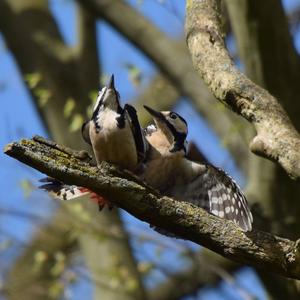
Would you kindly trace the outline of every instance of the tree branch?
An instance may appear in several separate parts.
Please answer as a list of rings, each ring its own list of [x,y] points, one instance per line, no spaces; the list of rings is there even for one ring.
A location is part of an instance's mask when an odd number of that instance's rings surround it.
[[[100,82],[100,62],[98,59],[97,39],[96,28],[96,18],[84,7],[80,4],[78,4],[77,15],[78,44],[75,49],[76,57],[76,61],[78,69],[78,75],[80,78],[81,85],[84,85],[83,89],[88,92],[90,92],[99,88]]]
[[[201,1],[193,0],[188,0],[187,5],[186,30],[188,47],[191,53],[194,65],[216,97],[218,99],[227,105],[233,110],[240,114],[255,126],[257,134],[252,141],[250,147],[251,151],[259,155],[278,162],[291,177],[300,178],[300,136],[291,123],[285,112],[276,99],[265,90],[256,85],[252,82],[234,66],[233,62],[226,49],[223,39],[219,17],[218,0],[205,0]]]
[[[172,300],[181,299],[194,293],[200,289],[208,286],[217,285],[223,279],[223,275],[235,272],[242,267],[242,266],[220,256],[208,250],[201,249],[201,251],[193,258],[192,265],[189,269],[170,275],[167,280],[161,283],[149,292],[149,300]]]
[[[44,143],[38,142],[34,140],[23,140],[19,143],[13,143],[6,146],[5,153],[27,164],[44,173],[70,184],[74,184],[86,187],[102,195],[139,219],[167,230],[181,237],[202,245],[226,257],[238,262],[252,265],[291,278],[300,279],[300,239],[296,242],[278,237],[262,231],[253,231],[249,233],[245,233],[233,223],[219,218],[209,214],[201,208],[195,207],[188,203],[182,202],[160,195],[154,190],[139,182],[137,178],[128,172],[122,172],[118,169],[104,162],[101,164],[100,168],[92,167],[87,163],[58,150],[50,147]]]
[[[277,95],[296,128],[300,130],[300,122],[299,118],[300,110],[300,103],[293,100],[299,96],[300,90],[299,80],[300,72],[300,60],[293,43],[283,6],[281,0],[267,0],[263,1],[255,0],[231,0],[225,1],[228,11],[238,49],[239,55],[245,67],[245,72],[247,76],[257,84],[265,88],[273,94]],[[284,74],[284,76],[274,76],[274,74]]]

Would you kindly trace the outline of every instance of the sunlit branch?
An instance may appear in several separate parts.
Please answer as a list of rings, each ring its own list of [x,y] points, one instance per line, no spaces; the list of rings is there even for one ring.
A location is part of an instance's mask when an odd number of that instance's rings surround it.
[[[300,242],[286,239],[261,231],[253,231],[249,233],[245,233],[233,223],[211,215],[202,209],[185,202],[181,202],[158,194],[155,190],[143,184],[131,173],[121,171],[115,167],[103,162],[99,168],[90,166],[87,162],[79,160],[73,156],[43,143],[32,140],[23,140],[19,143],[8,144],[5,149],[5,153],[48,175],[70,184],[74,184],[86,187],[102,195],[134,216],[155,226],[160,227],[185,239],[191,240],[235,261],[271,271],[289,278],[300,279]]]

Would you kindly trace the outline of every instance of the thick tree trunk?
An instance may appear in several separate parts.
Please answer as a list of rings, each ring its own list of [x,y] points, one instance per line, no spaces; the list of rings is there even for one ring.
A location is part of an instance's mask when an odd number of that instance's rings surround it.
[[[300,92],[299,78],[300,74],[299,56],[294,49],[287,22],[280,0],[268,0],[264,1],[252,0],[227,0],[226,2],[239,53],[247,74],[252,80],[268,89],[271,93],[278,96],[293,122],[296,128],[300,129],[300,104],[296,100]],[[300,208],[298,197],[300,190],[299,184],[289,179],[281,168],[260,158],[252,156],[249,163],[249,192],[258,202],[261,206],[263,214],[271,220],[271,228],[276,232],[291,237],[298,237],[300,232],[300,224],[299,220]],[[258,272],[269,293],[274,299],[278,299],[280,294],[292,299],[300,297],[294,282],[273,276],[272,280],[263,272]]]

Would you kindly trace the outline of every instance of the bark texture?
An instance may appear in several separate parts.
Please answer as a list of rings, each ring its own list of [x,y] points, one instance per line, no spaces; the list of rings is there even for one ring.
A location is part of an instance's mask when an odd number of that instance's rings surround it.
[[[188,45],[192,58],[194,66],[200,74],[215,96],[219,100],[241,115],[254,125],[257,134],[253,139],[250,146],[251,151],[259,155],[278,162],[292,178],[300,178],[300,136],[292,124],[289,118],[275,97],[271,95],[265,90],[255,84],[236,68],[225,47],[221,25],[219,7],[219,1],[213,0],[187,0],[186,33],[186,37]]]
[[[19,143],[13,143],[6,146],[5,153],[21,161],[50,176],[60,179],[67,183],[84,186],[104,196],[111,201],[136,217],[153,225],[167,230],[181,237],[202,245],[216,252],[237,262],[249,264],[259,268],[263,268],[286,277],[300,279],[300,240],[292,241],[261,231],[253,231],[249,233],[245,233],[231,222],[226,221],[209,214],[201,208],[160,195],[154,190],[139,182],[135,176],[128,172],[124,172],[104,162],[98,167],[92,167],[86,162],[78,159],[74,156],[49,145],[37,138],[33,140],[23,140]]]
[[[294,47],[283,6],[280,0],[268,0],[264,1],[254,0],[227,0],[226,3],[240,58],[245,68],[246,75],[252,80],[277,96],[281,103],[299,131],[300,126],[299,111],[299,104],[296,100],[300,92],[300,87],[297,80],[300,76],[299,57]],[[257,156],[251,155],[249,163],[248,179],[250,183],[248,187],[249,194],[258,202],[264,215],[268,217],[271,231],[293,239],[299,236],[299,219],[300,205],[298,199],[300,188],[299,184],[288,177],[278,164],[274,164]],[[295,281],[285,279],[262,271],[257,271],[270,296],[275,299],[285,297],[293,299],[299,298],[299,291]],[[288,199],[286,202],[281,199]]]

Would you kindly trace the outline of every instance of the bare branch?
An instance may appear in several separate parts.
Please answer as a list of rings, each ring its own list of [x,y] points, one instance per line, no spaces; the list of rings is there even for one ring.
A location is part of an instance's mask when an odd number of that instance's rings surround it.
[[[101,164],[100,168],[92,167],[87,163],[58,150],[32,140],[23,140],[19,143],[8,144],[5,149],[5,153],[51,176],[72,184],[84,186],[104,196],[117,205],[141,220],[169,231],[181,237],[202,245],[226,257],[238,262],[252,265],[291,278],[300,279],[300,239],[296,242],[269,234],[261,231],[253,231],[249,233],[245,233],[233,223],[219,218],[209,214],[201,208],[195,207],[188,203],[177,201],[168,197],[162,196],[152,189],[140,183],[138,179],[128,172],[124,172],[104,162]]]
[[[300,138],[298,133],[293,126],[285,112],[276,99],[265,90],[256,85],[252,82],[236,68],[225,47],[220,25],[218,4],[218,0],[205,0],[201,1],[193,0],[188,0],[187,5],[186,30],[188,46],[190,50],[195,68],[201,75],[216,97],[218,99],[240,114],[255,126],[257,134],[252,141],[250,147],[251,151],[259,155],[278,162],[286,171],[291,176],[295,178],[300,178]]]

